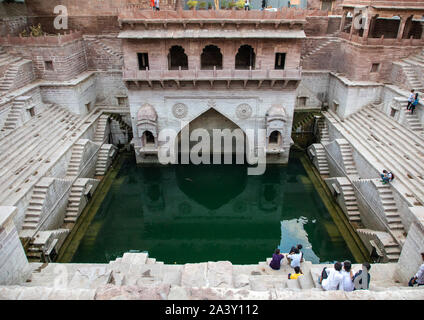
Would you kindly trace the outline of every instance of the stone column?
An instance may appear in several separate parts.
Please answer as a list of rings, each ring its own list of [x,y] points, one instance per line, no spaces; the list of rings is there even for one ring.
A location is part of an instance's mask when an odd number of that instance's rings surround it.
[[[365,40],[367,40],[370,34],[372,34],[372,30],[373,31],[376,19],[376,16],[368,15],[367,18],[366,24],[364,29],[363,38]]]
[[[340,27],[340,32],[343,32],[347,16],[348,12],[349,11],[344,11],[342,17]]]
[[[402,40],[404,31],[405,29],[407,18],[405,16],[401,16],[400,26],[399,26],[397,38],[398,41]]]

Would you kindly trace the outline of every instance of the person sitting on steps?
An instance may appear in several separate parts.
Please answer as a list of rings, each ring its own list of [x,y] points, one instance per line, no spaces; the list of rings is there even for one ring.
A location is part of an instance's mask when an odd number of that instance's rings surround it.
[[[358,271],[354,276],[354,280],[353,278],[354,284],[354,290],[359,290],[364,289],[368,290],[370,288],[369,287],[371,276],[369,272],[370,268],[371,270],[371,266],[368,262],[364,262],[362,265],[363,269]],[[367,271],[367,282],[363,287],[362,284],[362,274],[363,270]]]
[[[424,263],[422,263],[418,271],[415,276],[411,278],[408,284],[411,287],[415,285],[419,286],[423,286],[424,284]],[[423,262],[424,262],[424,252],[422,252],[421,255]]]
[[[354,274],[352,268],[351,262],[347,260],[343,262],[343,269],[341,272],[343,276],[343,290],[349,292],[354,290],[354,282],[353,284]]]
[[[342,268],[342,264],[339,262],[334,263],[334,268],[327,269],[326,266],[323,270],[321,275],[318,280],[319,282],[322,286],[323,290],[328,291],[335,290],[339,290],[343,291],[344,290],[343,281],[343,276],[341,272]]]
[[[294,269],[294,272],[296,273],[289,273],[288,275],[288,279],[296,279],[300,276],[303,276],[303,274],[300,269],[301,268],[296,266]]]
[[[280,254],[280,249],[276,249],[269,266],[273,269],[275,270],[279,270],[281,266],[281,262],[284,257],[284,255],[282,254]]]
[[[297,266],[300,268],[301,258],[302,260],[302,255],[297,247],[293,249],[293,254],[291,254],[287,255],[288,262],[289,262],[291,267],[294,268]]]
[[[390,183],[393,180],[394,176],[392,172],[388,172],[387,170],[383,170],[383,173],[381,175],[383,185],[384,184]]]
[[[302,244],[298,244],[295,248],[294,245],[290,250],[289,254],[293,254],[296,252],[294,251],[296,247],[298,249],[300,254],[301,254],[301,262],[303,262],[304,261],[303,256],[303,252],[301,251],[303,247]]]

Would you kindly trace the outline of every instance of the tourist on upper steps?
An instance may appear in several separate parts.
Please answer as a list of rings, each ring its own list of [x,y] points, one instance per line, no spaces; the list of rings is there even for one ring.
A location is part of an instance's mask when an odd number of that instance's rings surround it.
[[[343,276],[341,272],[342,268],[342,264],[339,262],[334,263],[334,268],[327,269],[326,267],[323,269],[322,274],[319,278],[319,282],[322,286],[322,288],[326,291],[335,290],[339,290],[343,291],[344,288],[343,283]]]
[[[343,276],[343,290],[349,292],[354,290],[354,281],[353,283],[354,278],[354,274],[351,263],[349,260],[343,262],[343,269],[341,272]]]
[[[159,4],[160,6],[159,1],[160,0],[154,0],[155,9],[156,11],[160,11]]]
[[[384,184],[390,183],[393,180],[394,176],[392,172],[388,172],[387,170],[383,170],[383,173],[381,175],[383,185]]]
[[[276,249],[274,254],[273,255],[272,259],[270,263],[270,267],[275,270],[279,270],[281,266],[281,262],[284,257],[284,255],[282,254],[280,254],[280,249]]]
[[[414,111],[419,102],[418,93],[416,93],[415,98],[415,99],[412,103],[410,107],[411,113],[412,115]]]
[[[296,279],[300,276],[303,276],[303,274],[300,269],[300,267],[295,267],[294,270],[295,273],[289,273],[288,275],[288,279]]]
[[[302,255],[297,247],[293,249],[293,253],[288,255],[287,256],[288,262],[289,262],[291,267],[294,268],[297,266],[300,268],[301,258],[302,260]]]
[[[367,283],[366,287],[363,287],[362,284],[362,274],[363,270],[359,270],[354,276],[354,280],[353,278],[354,284],[354,290],[367,289],[369,289],[369,287],[371,276],[369,272],[370,268],[371,270],[371,266],[368,262],[364,262],[362,265],[363,269],[366,269],[367,271]]]
[[[411,278],[408,284],[411,287],[415,285],[419,286],[423,286],[424,284],[424,263],[422,263],[418,271],[415,276]],[[422,252],[421,255],[423,262],[424,262],[424,252]]]
[[[250,0],[245,0],[244,9],[246,10],[250,10]]]
[[[416,90],[412,89],[410,95],[408,99],[408,103],[406,109],[409,110],[410,110],[410,107],[412,103],[415,99],[415,91]]]

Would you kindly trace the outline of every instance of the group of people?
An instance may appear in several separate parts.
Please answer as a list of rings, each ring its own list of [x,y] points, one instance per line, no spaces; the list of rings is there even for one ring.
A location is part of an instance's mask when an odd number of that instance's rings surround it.
[[[385,184],[389,183],[394,179],[394,175],[391,171],[383,170],[383,173],[381,175],[382,183]]]
[[[334,268],[324,268],[320,277],[318,280],[324,290],[336,290],[351,291],[361,289],[369,289],[370,277],[371,279],[369,272],[367,272],[367,283],[362,286],[362,269],[355,274],[350,261],[345,261],[342,263],[337,261],[334,265]],[[303,275],[301,268],[301,263],[303,260],[302,244],[298,244],[297,246],[292,247],[287,257],[288,264],[294,269],[294,272],[288,274],[288,279],[297,279]],[[284,255],[280,253],[280,249],[276,249],[272,257],[272,259],[269,265],[273,270],[279,270],[284,259]],[[362,267],[369,271],[371,267],[370,263],[365,262]],[[359,280],[355,281],[356,277]]]
[[[159,0],[150,0],[150,6],[151,6],[153,11],[160,11],[159,2]]]
[[[410,95],[408,99],[408,103],[406,109],[412,112],[411,113],[412,115],[414,111],[419,102],[419,96],[417,92],[416,94],[414,89],[412,89]]]
[[[363,270],[361,270],[356,273],[354,273],[351,262],[347,260],[342,263],[338,262],[335,263],[333,268],[324,268],[318,280],[322,287],[325,291],[338,290],[350,292],[351,291],[363,289],[369,289],[369,285],[371,277],[369,273],[371,266],[368,262],[363,263]],[[366,283],[362,285],[363,278],[362,273],[366,269]]]

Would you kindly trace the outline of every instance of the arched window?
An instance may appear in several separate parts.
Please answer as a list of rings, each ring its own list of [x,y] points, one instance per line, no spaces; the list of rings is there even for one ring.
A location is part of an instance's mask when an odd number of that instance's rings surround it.
[[[184,49],[180,46],[172,46],[169,51],[168,58],[168,69],[171,70],[178,70],[180,66],[182,70],[187,70],[188,68],[188,60],[187,56],[184,51]]]
[[[269,144],[278,144],[280,143],[280,139],[281,135],[280,132],[276,131],[273,131],[270,135],[269,140]]]
[[[206,70],[210,70],[214,68],[215,65],[217,69],[222,69],[222,55],[220,50],[217,46],[211,45],[209,45],[204,48],[202,53],[201,56],[201,69]]]
[[[244,45],[239,48],[237,55],[236,53],[235,62],[235,69],[249,69],[250,65],[254,70],[255,66],[255,54],[253,48],[249,45]]]
[[[154,145],[155,143],[155,139],[153,135],[150,131],[144,131],[143,136],[142,135],[143,139],[144,146],[150,145]]]

